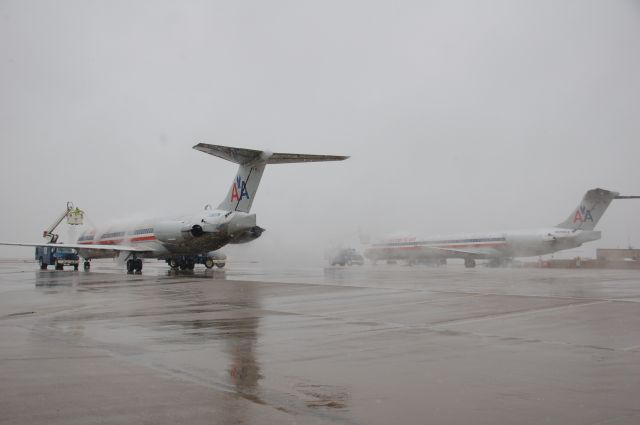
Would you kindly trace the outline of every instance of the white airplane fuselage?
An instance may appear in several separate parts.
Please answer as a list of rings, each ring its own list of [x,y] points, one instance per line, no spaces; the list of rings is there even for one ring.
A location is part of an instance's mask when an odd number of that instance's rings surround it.
[[[84,247],[77,250],[83,258],[89,259],[114,257],[114,253],[110,251],[91,249],[91,245],[127,245],[141,249],[136,257],[164,259],[182,255],[198,255],[217,250],[230,243],[244,243],[258,238],[264,229],[257,226],[255,214],[207,209],[199,213],[170,217],[131,221],[85,230],[78,239],[77,244]]]
[[[586,230],[574,230],[552,227],[551,228],[529,229],[510,231],[439,236],[426,238],[408,237],[388,239],[368,246],[364,253],[365,257],[373,261],[386,260],[404,260],[417,261],[424,259],[469,258],[485,259],[538,256],[578,247],[587,242],[600,239],[601,235],[600,231]]]

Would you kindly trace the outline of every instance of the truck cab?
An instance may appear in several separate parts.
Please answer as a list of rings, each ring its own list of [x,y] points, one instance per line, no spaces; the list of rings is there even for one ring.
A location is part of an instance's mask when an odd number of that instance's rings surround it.
[[[78,270],[79,262],[79,257],[75,250],[71,248],[44,246],[36,247],[35,254],[35,260],[39,262],[41,270],[46,270],[49,265],[54,265],[56,270],[63,270],[64,266],[73,266],[74,270]]]

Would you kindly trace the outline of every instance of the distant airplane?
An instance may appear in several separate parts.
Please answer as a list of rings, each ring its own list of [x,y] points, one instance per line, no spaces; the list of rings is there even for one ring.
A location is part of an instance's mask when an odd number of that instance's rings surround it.
[[[477,234],[454,235],[426,238],[405,237],[393,238],[369,245],[364,254],[371,262],[404,260],[410,263],[421,261],[443,263],[449,258],[463,259],[466,267],[475,267],[477,259],[488,259],[490,265],[498,266],[515,257],[537,256],[577,247],[587,242],[601,239],[601,232],[593,230],[613,199],[625,199],[640,198],[640,196],[621,196],[616,192],[596,188],[586,192],[581,202],[565,221],[553,227]]]
[[[89,260],[99,258],[112,258],[116,256],[125,261],[129,272],[141,272],[143,263],[142,258],[164,259],[172,268],[193,269],[197,261],[203,261],[208,268],[213,267],[215,254],[211,253],[228,244],[236,244],[249,242],[260,237],[264,230],[256,224],[256,215],[249,213],[266,164],[276,164],[346,160],[348,156],[289,154],[230,147],[200,143],[192,148],[238,164],[239,168],[227,195],[215,210],[208,206],[202,211],[184,216],[139,220],[117,225],[92,229],[83,232],[76,244],[22,243],[0,242],[0,245],[29,246],[46,246],[62,248],[74,248],[85,261],[85,269],[90,268]]]

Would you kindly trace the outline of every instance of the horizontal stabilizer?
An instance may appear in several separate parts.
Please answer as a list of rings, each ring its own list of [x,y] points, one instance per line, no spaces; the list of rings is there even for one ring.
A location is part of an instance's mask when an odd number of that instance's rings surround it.
[[[265,168],[267,164],[299,163],[312,162],[339,161],[346,160],[348,156],[278,153],[249,149],[199,143],[192,148],[220,158],[239,164],[239,168],[232,182],[226,197],[222,201],[216,209],[249,213]]]
[[[285,153],[275,153],[257,150],[199,143],[192,148],[241,165],[244,165],[256,162],[262,162],[266,164],[298,163],[307,162],[341,161],[349,158],[348,156],[326,155],[297,154]]]
[[[273,153],[270,157],[267,162],[269,164],[299,163],[310,162],[341,161],[350,158],[347,156],[325,155],[299,154],[283,153]]]

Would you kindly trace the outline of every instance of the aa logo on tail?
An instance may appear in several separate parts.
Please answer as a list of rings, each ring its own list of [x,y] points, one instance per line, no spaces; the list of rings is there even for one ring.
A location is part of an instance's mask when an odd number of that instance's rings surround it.
[[[579,222],[583,223],[587,221],[589,221],[593,222],[593,218],[591,214],[591,210],[588,209],[584,206],[580,206],[576,211],[573,221],[573,223]]]
[[[231,202],[236,201],[240,201],[245,198],[248,199],[250,198],[246,186],[246,181],[242,179],[240,175],[238,175],[235,181],[232,185],[231,198]]]

